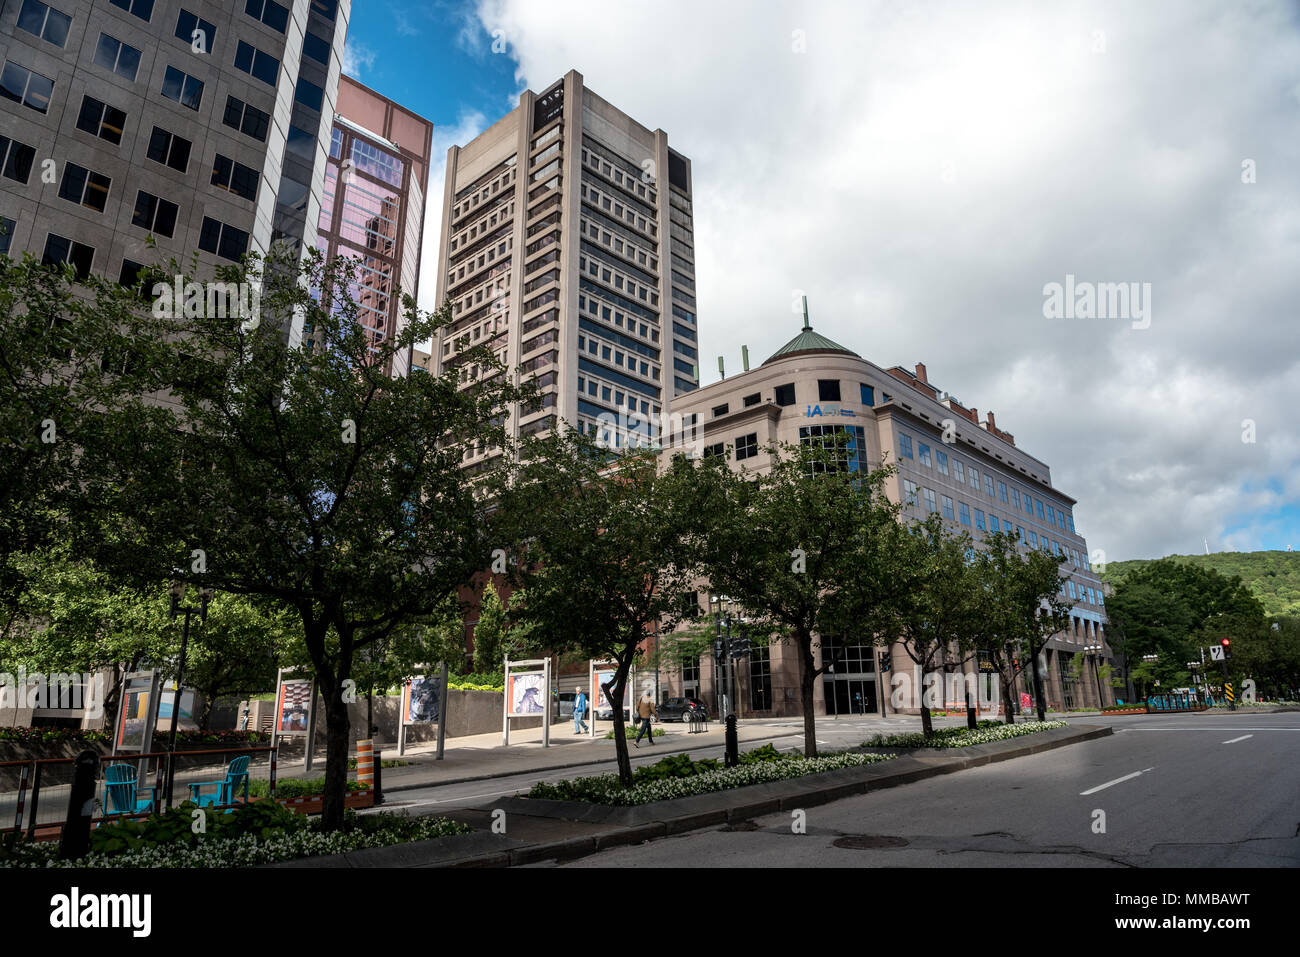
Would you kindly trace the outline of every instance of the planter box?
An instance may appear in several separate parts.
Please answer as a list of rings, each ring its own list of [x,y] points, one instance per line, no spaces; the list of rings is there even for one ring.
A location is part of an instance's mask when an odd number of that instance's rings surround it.
[[[323,795],[307,795],[299,797],[282,799],[276,798],[276,802],[302,814],[320,814],[323,807]],[[345,798],[345,808],[353,809],[360,808],[369,808],[374,806],[374,792],[372,788],[359,791],[349,791]]]

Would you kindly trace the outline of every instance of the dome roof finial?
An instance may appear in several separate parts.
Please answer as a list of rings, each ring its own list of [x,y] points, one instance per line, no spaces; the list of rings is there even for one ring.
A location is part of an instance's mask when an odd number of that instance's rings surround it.
[[[809,319],[807,299],[806,295],[802,295],[803,317],[804,321],[803,330],[805,332],[811,331],[811,327]]]

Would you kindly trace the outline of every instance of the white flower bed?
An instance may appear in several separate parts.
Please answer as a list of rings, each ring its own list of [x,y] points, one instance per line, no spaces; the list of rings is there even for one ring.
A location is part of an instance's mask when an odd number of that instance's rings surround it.
[[[382,831],[368,832],[330,833],[308,830],[278,834],[262,841],[250,833],[237,838],[200,841],[195,847],[156,845],[110,855],[90,854],[78,860],[66,861],[57,858],[58,843],[52,842],[30,845],[21,861],[0,862],[0,866],[49,868],[60,867],[93,868],[213,868],[247,867],[307,857],[336,854],[365,848],[468,832],[469,827],[444,819],[429,820],[419,837],[399,837]]]
[[[529,793],[528,797],[564,800],[580,800],[592,803],[623,806],[638,805],[724,790],[891,760],[892,755],[844,753],[820,758],[765,761],[719,770],[702,772],[692,776],[652,781],[624,789],[614,774],[582,778],[556,784],[538,783]]]
[[[889,735],[877,735],[865,742],[862,747],[930,748],[945,749],[966,747],[1003,740],[1069,726],[1065,721],[1048,721],[1008,725],[1003,723],[995,727],[981,727],[974,730],[963,728],[938,729],[929,739],[919,732]]]

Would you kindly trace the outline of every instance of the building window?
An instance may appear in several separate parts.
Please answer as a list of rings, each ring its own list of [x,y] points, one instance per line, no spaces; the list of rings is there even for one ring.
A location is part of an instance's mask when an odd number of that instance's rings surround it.
[[[952,460],[953,474],[955,479],[958,484],[964,484],[965,480],[964,469],[963,463],[954,457]]]
[[[183,173],[187,168],[192,144],[187,140],[159,127],[154,126],[146,156],[150,159]]]
[[[272,86],[276,84],[278,78],[279,60],[241,40],[238,44],[234,62],[235,68],[252,76]]]
[[[985,514],[982,510],[976,509],[975,512],[975,527],[980,530],[986,530],[985,518]]]
[[[295,91],[295,100],[300,103],[319,112],[322,108],[324,90],[319,86],[299,76]]]
[[[147,22],[151,19],[154,4],[154,0],[110,0],[111,4]]]
[[[0,216],[0,255],[8,255],[10,249],[13,233],[16,227],[16,221],[8,218]]]
[[[324,65],[328,65],[330,56],[330,45],[328,41],[310,32],[306,32],[304,39],[303,51],[304,55]]]
[[[273,0],[246,0],[245,9],[246,14],[263,23],[280,33],[284,33],[286,29],[288,16],[288,9]]]
[[[948,458],[947,454],[940,450],[936,450],[936,457],[937,469],[940,474],[945,475],[949,475]]]
[[[721,404],[723,405],[716,406],[712,408],[712,416],[716,418],[722,416],[727,415],[729,411],[729,404]]]
[[[73,266],[79,279],[84,280],[88,277],[95,252],[94,248],[51,233],[47,237],[42,260],[44,265],[58,265],[69,264]]]
[[[234,193],[250,201],[255,200],[260,174],[255,170],[217,153],[211,177],[211,184]]]
[[[200,249],[234,261],[239,260],[247,251],[249,233],[209,217],[204,216],[202,224],[199,242]]]
[[[994,497],[994,483],[992,478],[990,475],[986,474],[984,478],[986,494],[991,498]]]
[[[59,196],[63,199],[103,213],[111,184],[111,178],[72,163],[66,162],[60,180]]]
[[[24,0],[18,16],[17,26],[61,48],[65,47],[72,18],[38,0]]]
[[[684,685],[694,685],[697,691],[700,680],[700,660],[699,656],[691,656],[682,659],[682,679]],[[694,617],[698,615],[698,606],[694,614],[689,617]]]
[[[927,444],[918,442],[918,457],[920,464],[928,467],[932,466],[930,448]]]
[[[998,482],[998,491],[1000,500],[1005,503],[1009,501],[1008,496],[1008,490],[1006,484],[1003,482]]]
[[[132,220],[132,225],[169,237],[173,237],[179,209],[177,205],[140,189],[138,193]]]
[[[1038,537],[1037,533],[1031,530],[1029,533],[1029,542],[1031,547],[1036,548],[1038,547]]]
[[[203,82],[173,67],[167,66],[161,93],[165,97],[175,101],[188,108],[196,111],[200,109],[204,86]]]
[[[135,82],[141,57],[141,51],[121,42],[115,38],[101,32],[94,59],[96,64],[115,73],[131,82]]]
[[[864,384],[860,384],[860,394],[861,404],[869,407],[873,407],[875,403],[874,396],[874,387]]]
[[[725,443],[717,443],[705,447],[704,452],[704,457],[715,457],[722,458],[725,454]]]
[[[999,533],[1001,529],[1000,521],[997,515],[991,514],[989,516],[989,530],[994,533]]]
[[[269,114],[229,95],[223,117],[223,123],[261,142],[265,142],[269,127]]]
[[[743,402],[744,407],[748,407],[759,404],[761,401],[761,393],[755,393],[744,397]]]
[[[942,496],[942,506],[943,516],[948,519],[954,519],[955,517],[952,497],[946,496]]]
[[[751,433],[740,437],[736,440],[736,446],[735,457],[738,462],[758,455],[757,437],[757,433]]]
[[[1044,502],[1042,499],[1038,499],[1035,504],[1036,504],[1037,517],[1044,518]]]
[[[126,118],[126,113],[85,94],[76,125],[79,129],[96,136],[116,145],[120,145]]]
[[[1011,503],[1014,509],[1018,511],[1021,507],[1020,491],[1013,487],[1011,490]]]
[[[841,393],[839,380],[818,380],[818,393],[819,401],[832,401],[836,402],[840,401]]]
[[[969,484],[978,491],[980,484],[978,471],[974,466],[968,467]]]
[[[791,406],[795,404],[795,391],[793,383],[781,385],[776,387],[774,391],[774,396],[776,404],[781,407]]]
[[[1052,506],[1046,506],[1046,516],[1049,524],[1056,525],[1055,512]]]
[[[904,497],[904,502],[906,505],[913,506],[917,504],[917,485],[909,480],[903,479]]]
[[[965,502],[959,502],[959,510],[960,520],[963,525],[970,526],[971,522],[970,508]]]
[[[4,136],[0,134],[0,172],[5,177],[23,184],[27,183],[35,158],[35,148]]]
[[[753,711],[765,711],[772,709],[772,693],[770,663],[770,646],[754,646],[749,657],[751,706]]]
[[[928,488],[923,487],[922,490],[924,497],[926,510],[929,514],[937,511],[936,499],[934,491]]]
[[[0,95],[29,107],[43,114],[48,113],[54,83],[51,79],[27,69],[11,61],[7,61],[0,73]]]
[[[215,39],[215,26],[210,22],[185,9],[181,9],[179,13],[175,32],[175,36],[190,45],[194,53],[210,53]]]
[[[909,435],[900,432],[898,438],[899,452],[901,458],[913,459],[912,441]]]

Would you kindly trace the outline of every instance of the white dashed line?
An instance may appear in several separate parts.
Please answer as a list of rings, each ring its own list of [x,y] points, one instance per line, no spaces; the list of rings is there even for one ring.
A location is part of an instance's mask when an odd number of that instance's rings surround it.
[[[1230,744],[1239,742],[1247,739],[1253,737],[1253,734],[1247,734],[1221,743],[1226,744]]]
[[[1153,768],[1149,768],[1131,773],[1080,793],[1080,796],[1087,796],[1121,783],[1137,777],[1148,771],[1153,770]]]

